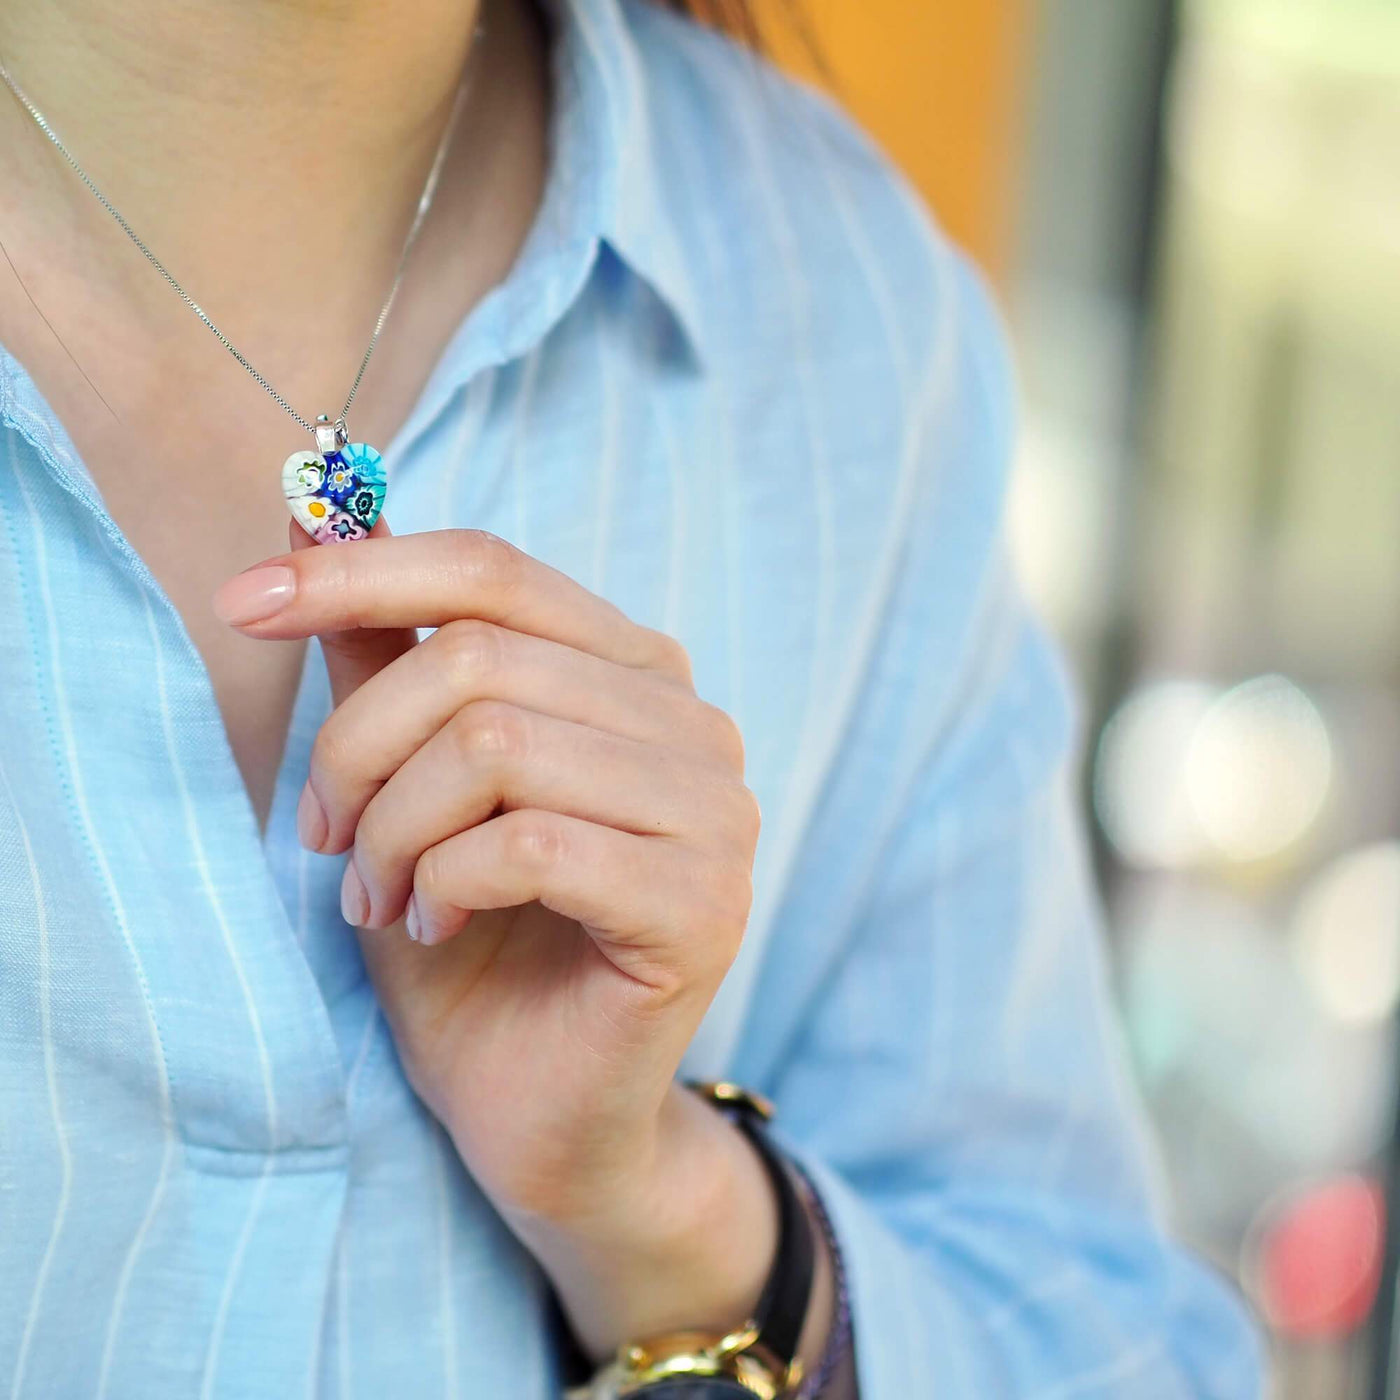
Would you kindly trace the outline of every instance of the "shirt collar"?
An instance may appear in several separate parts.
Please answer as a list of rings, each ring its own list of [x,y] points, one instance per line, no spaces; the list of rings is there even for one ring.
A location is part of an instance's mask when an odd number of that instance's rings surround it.
[[[569,185],[573,212],[662,301],[698,359],[703,348],[700,309],[657,168],[644,62],[619,0],[549,0],[548,11],[554,23],[555,108],[552,123],[552,180]]]

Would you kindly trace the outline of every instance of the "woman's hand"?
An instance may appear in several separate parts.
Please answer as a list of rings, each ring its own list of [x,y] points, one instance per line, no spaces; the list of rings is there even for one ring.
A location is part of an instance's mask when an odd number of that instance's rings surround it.
[[[623,1340],[678,1326],[733,1326],[755,1302],[774,1253],[776,1226],[770,1186],[752,1149],[720,1115],[673,1083],[682,1054],[737,951],[748,914],[759,811],[743,779],[742,744],[732,721],[696,696],[683,648],[489,533],[448,531],[393,538],[383,526],[354,546],[307,548],[294,526],[294,551],[235,577],[217,595],[221,614],[249,635],[268,638],[322,637],[336,705],[317,738],[298,816],[303,843],[323,853],[350,851],[342,892],[411,1083],[446,1127],[478,1183],[552,1276],[582,1340],[599,1356]],[[419,644],[415,628],[438,629]]]

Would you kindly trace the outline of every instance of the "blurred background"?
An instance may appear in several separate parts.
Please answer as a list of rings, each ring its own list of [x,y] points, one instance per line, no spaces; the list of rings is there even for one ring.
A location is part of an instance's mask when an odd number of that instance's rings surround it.
[[[1396,1305],[1385,1219],[1400,1213],[1393,1176],[1400,957],[1400,6],[1393,0],[808,0],[804,5],[831,86],[920,185],[945,227],[982,262],[997,288],[1019,351],[1026,411],[1012,522],[1025,582],[1076,663],[1085,714],[1083,782],[1107,904],[1117,980],[1139,1078],[1160,1132],[1179,1230],[1244,1289],[1273,1336],[1277,1400],[1400,1397],[1386,1366]],[[776,26],[772,43],[793,67],[813,71],[800,37]]]

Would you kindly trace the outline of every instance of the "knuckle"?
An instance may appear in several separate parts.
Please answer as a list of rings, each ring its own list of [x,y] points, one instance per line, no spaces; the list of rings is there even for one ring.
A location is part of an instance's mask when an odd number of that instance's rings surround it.
[[[558,866],[567,858],[569,842],[564,825],[546,813],[535,811],[516,811],[499,818],[504,827],[502,834],[504,857],[512,864],[532,869],[543,870]]]
[[[366,867],[378,868],[383,861],[392,857],[394,844],[394,824],[385,820],[381,814],[380,804],[372,800],[360,815],[354,831],[354,848],[358,864],[362,857],[361,874],[365,873]]]
[[[687,649],[672,636],[658,630],[644,629],[646,636],[645,650],[650,667],[675,677],[687,684],[691,682],[692,674],[690,658]]]
[[[746,871],[736,871],[729,874],[719,882],[720,887],[717,891],[717,900],[721,914],[717,922],[716,951],[726,968],[734,961],[739,952],[746,930],[753,897],[753,885],[751,875]]]
[[[452,532],[454,549],[460,565],[473,577],[497,587],[507,587],[513,582],[518,572],[521,558],[520,551],[499,535],[480,529],[460,529]]]
[[[471,702],[459,711],[452,724],[453,736],[464,756],[470,761],[503,761],[520,759],[528,753],[530,742],[530,723],[524,711],[499,701],[483,700]]]
[[[751,870],[746,866],[730,866],[719,882],[720,905],[726,916],[723,922],[734,930],[737,938],[741,938],[751,910],[754,890]]]
[[[716,751],[739,771],[743,771],[745,759],[745,749],[742,735],[737,724],[726,711],[708,702],[699,701],[701,725],[710,743]]]
[[[450,873],[448,867],[450,858],[442,846],[434,846],[421,853],[414,865],[413,886],[418,894],[431,898],[440,898],[446,888]]]
[[[743,853],[751,858],[757,845],[761,824],[761,814],[755,794],[740,780],[722,779],[717,786],[715,798],[716,830],[724,846]]]
[[[737,958],[745,935],[752,896],[752,883],[745,874],[717,870],[710,877],[704,901],[695,922],[692,958],[698,975],[707,982],[721,979]]]
[[[480,683],[482,677],[495,672],[501,659],[504,643],[501,629],[481,619],[470,618],[450,621],[437,629],[433,639],[444,656],[451,674],[465,683]]]
[[[696,870],[694,892],[684,924],[684,940],[688,948],[687,960],[702,980],[713,981],[723,977],[738,955],[746,931],[754,893],[751,868],[736,861],[712,859]]]
[[[334,712],[322,725],[313,742],[309,766],[313,774],[324,775],[342,773],[349,769],[355,757],[355,747],[350,741],[345,725],[339,722]]]
[[[738,828],[745,843],[749,848],[756,847],[762,825],[762,813],[756,794],[747,786],[739,784],[735,799]]]

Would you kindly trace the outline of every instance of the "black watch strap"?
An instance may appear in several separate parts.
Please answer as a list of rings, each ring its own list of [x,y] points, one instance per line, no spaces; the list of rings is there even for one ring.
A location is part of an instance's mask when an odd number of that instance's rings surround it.
[[[816,1245],[812,1225],[793,1175],[765,1128],[773,1113],[772,1106],[759,1095],[729,1082],[694,1081],[688,1086],[723,1110],[751,1142],[766,1168],[775,1191],[779,1213],[778,1245],[774,1263],[752,1316],[758,1331],[755,1346],[789,1370],[796,1359],[809,1308],[814,1278]]]

